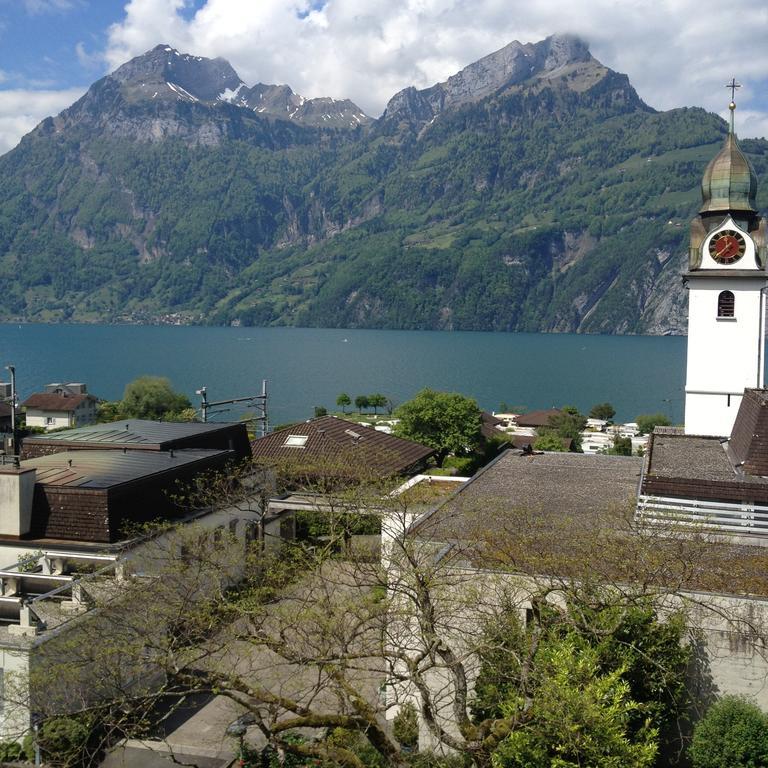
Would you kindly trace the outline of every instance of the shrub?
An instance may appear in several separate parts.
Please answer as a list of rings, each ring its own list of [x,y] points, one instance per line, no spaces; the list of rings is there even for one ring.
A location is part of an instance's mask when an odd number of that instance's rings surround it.
[[[768,716],[754,704],[747,700],[736,696],[725,696],[713,705],[697,725],[694,731],[690,753],[694,768],[757,768],[768,764]]]
[[[416,748],[418,744],[419,728],[418,715],[415,707],[412,702],[407,701],[400,709],[393,721],[393,734],[395,738],[404,748],[411,749]]]

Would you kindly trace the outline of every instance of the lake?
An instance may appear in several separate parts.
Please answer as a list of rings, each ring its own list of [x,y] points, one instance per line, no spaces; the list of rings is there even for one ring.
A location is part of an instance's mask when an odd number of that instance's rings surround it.
[[[119,399],[127,382],[143,374],[163,375],[199,405],[195,390],[207,386],[209,401],[259,394],[262,378],[268,381],[270,423],[275,424],[311,417],[317,404],[334,410],[336,397],[343,391],[352,396],[380,392],[400,404],[425,386],[473,396],[484,409],[498,411],[501,403],[530,410],[572,404],[585,412],[595,403],[609,401],[616,407],[618,420],[633,420],[639,413],[666,412],[675,424],[682,421],[686,339],[682,337],[608,336],[518,333],[152,326],[0,324],[0,379],[8,380],[4,365],[15,364],[20,399],[54,381],[85,381],[89,392],[106,399]],[[216,418],[224,420],[241,415],[235,409]]]

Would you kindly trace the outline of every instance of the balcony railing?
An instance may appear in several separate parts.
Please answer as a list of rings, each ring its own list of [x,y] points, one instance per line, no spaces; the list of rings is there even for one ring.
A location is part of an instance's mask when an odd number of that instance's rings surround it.
[[[768,536],[768,507],[749,503],[732,503],[645,495],[641,494],[638,498],[636,519],[648,523],[668,526],[674,524],[697,526],[707,530],[742,535]]]

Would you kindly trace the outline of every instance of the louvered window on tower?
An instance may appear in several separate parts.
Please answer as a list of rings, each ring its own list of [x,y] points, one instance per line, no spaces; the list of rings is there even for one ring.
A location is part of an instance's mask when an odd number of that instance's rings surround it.
[[[730,291],[722,291],[718,297],[718,312],[717,314],[718,318],[733,318],[735,311],[735,299],[734,294]]]

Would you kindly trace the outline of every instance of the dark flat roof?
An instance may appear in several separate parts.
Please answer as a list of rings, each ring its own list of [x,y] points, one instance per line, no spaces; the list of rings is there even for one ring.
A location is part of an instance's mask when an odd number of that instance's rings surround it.
[[[169,422],[147,420],[128,419],[107,423],[96,424],[38,436],[25,437],[25,443],[34,444],[61,443],[125,445],[135,447],[159,446],[181,439],[228,429],[240,424],[221,423]]]
[[[106,489],[149,477],[225,455],[231,452],[219,450],[185,449],[168,452],[97,450],[66,451],[23,461],[21,466],[37,468],[36,482],[40,484],[95,489]]]

